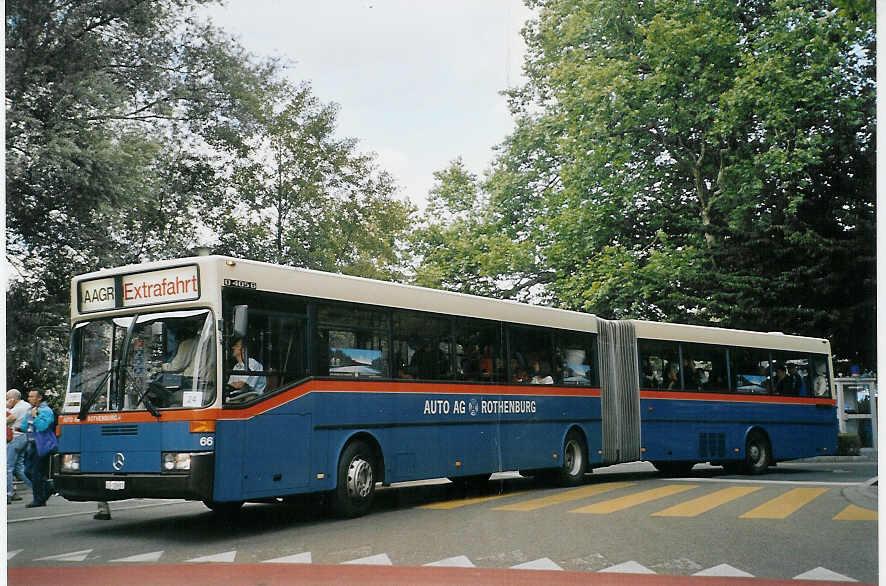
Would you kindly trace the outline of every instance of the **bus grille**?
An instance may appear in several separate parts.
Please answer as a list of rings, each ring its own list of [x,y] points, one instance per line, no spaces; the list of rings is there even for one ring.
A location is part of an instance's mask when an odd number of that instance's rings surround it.
[[[110,425],[102,426],[101,435],[106,436],[131,436],[138,435],[138,426],[133,424],[134,425]]]

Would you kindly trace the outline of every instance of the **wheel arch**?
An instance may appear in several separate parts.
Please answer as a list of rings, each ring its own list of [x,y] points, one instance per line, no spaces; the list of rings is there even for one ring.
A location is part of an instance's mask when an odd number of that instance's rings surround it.
[[[383,450],[379,441],[373,434],[366,430],[361,430],[353,433],[348,436],[341,441],[335,454],[334,464],[332,467],[333,473],[332,484],[335,485],[338,480],[337,476],[338,472],[338,463],[343,453],[348,446],[355,442],[360,441],[366,444],[373,452],[375,459],[376,469],[379,475],[378,482],[385,482],[385,466]]]
[[[775,449],[770,435],[766,429],[761,425],[757,424],[752,424],[746,429],[741,447],[743,457],[746,457],[747,442],[751,437],[758,436],[765,440],[769,448],[769,454],[771,462],[773,465],[776,461]]]

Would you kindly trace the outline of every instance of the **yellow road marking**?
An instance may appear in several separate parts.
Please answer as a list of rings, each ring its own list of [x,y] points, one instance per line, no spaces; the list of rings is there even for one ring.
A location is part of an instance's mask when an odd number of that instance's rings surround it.
[[[784,519],[822,494],[828,491],[828,488],[795,488],[741,515],[740,518],[775,519]]]
[[[763,487],[749,486],[737,486],[723,489],[654,513],[653,516],[676,517],[695,517],[712,509],[719,506],[747,495],[761,489]]]
[[[453,509],[465,506],[489,501],[505,497],[525,494],[526,491],[520,491],[518,492],[500,494],[489,496],[455,500],[449,501],[444,501],[420,506],[419,509],[446,510]]]
[[[589,497],[635,484],[627,482],[616,482],[604,484],[587,486],[549,496],[506,505],[494,508],[493,510],[524,511],[530,511],[549,506]]]
[[[618,498],[596,503],[570,511],[573,513],[606,514],[625,509],[640,504],[696,488],[699,485],[684,485],[668,485],[654,489],[628,495]]]
[[[866,521],[878,521],[878,513],[875,511],[854,505],[848,505],[845,509],[832,518],[835,520]]]

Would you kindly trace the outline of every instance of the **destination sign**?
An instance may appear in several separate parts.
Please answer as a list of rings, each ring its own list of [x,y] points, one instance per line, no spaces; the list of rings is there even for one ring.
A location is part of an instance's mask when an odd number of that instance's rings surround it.
[[[79,293],[80,311],[84,313],[119,308],[132,307],[200,299],[200,290],[197,266],[187,266],[170,269],[125,275],[119,278],[110,277],[79,282]]]

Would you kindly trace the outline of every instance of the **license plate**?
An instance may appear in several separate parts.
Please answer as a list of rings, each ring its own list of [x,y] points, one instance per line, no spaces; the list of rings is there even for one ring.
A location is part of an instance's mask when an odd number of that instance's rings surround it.
[[[125,481],[119,480],[113,481],[106,481],[105,486],[106,490],[125,490]]]

